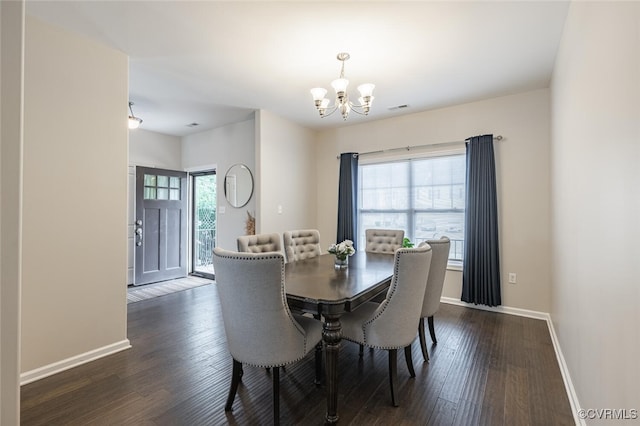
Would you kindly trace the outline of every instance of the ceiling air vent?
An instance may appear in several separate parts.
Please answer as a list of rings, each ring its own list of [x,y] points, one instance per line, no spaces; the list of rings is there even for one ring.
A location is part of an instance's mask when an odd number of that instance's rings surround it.
[[[389,107],[388,110],[393,111],[407,108],[410,106],[407,104],[402,104],[404,105],[400,105]]]

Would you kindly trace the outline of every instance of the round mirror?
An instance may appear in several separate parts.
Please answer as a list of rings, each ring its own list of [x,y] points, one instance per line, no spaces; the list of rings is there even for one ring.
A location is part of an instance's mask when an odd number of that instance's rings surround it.
[[[237,208],[245,206],[249,201],[253,192],[253,178],[251,172],[247,166],[243,164],[235,164],[229,168],[225,176],[224,186],[225,196],[230,205]]]

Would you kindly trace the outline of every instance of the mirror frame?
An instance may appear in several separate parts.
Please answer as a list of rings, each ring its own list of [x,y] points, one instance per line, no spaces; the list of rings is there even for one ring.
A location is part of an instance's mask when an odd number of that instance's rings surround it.
[[[251,199],[253,195],[254,189],[254,182],[253,175],[249,167],[242,163],[235,163],[228,168],[225,174],[224,183],[224,190],[225,198],[229,204],[231,206],[235,208],[241,208],[247,205]],[[234,205],[229,198],[229,196],[227,193],[227,179],[230,172],[236,167],[246,170],[249,176],[251,185],[249,194],[246,200],[242,200],[241,199],[242,203],[237,202]]]

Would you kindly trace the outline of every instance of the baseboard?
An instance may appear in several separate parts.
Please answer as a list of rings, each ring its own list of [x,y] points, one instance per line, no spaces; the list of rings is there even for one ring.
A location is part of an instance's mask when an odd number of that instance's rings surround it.
[[[27,372],[21,373],[20,378],[20,386],[24,385],[44,378],[103,357],[131,348],[130,340],[126,339],[121,341],[74,356]]]
[[[455,298],[445,297],[441,297],[441,302],[449,304],[482,310],[513,315],[543,320],[547,323],[550,335],[565,387],[570,404],[575,424],[581,426],[586,426],[586,422],[578,416],[580,406],[576,392],[572,382],[568,368],[558,341],[554,326],[549,313],[509,307],[504,306],[492,307],[467,303]]]
[[[580,406],[576,392],[571,379],[567,365],[560,347],[552,320],[550,316],[548,316],[547,322],[552,342],[566,389],[567,395],[570,403],[575,424],[581,426],[586,426],[586,422],[585,419],[580,418],[578,414],[580,410]]]
[[[549,314],[544,312],[535,311],[504,306],[491,307],[484,305],[479,305],[467,303],[455,298],[445,297],[441,297],[441,302],[465,307],[494,312],[508,314],[542,320],[549,320]]]

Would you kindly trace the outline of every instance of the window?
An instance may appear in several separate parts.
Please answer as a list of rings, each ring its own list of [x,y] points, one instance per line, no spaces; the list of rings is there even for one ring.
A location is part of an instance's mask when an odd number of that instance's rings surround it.
[[[372,164],[360,164],[359,169],[359,196],[358,205],[359,247],[365,247],[365,230],[370,228],[403,229],[406,237],[416,244],[428,239],[436,239],[446,235],[451,240],[450,261],[462,262],[464,237],[465,191],[465,154],[460,154]]]
[[[144,174],[144,200],[180,200],[180,178],[178,177],[159,175],[154,175]]]

